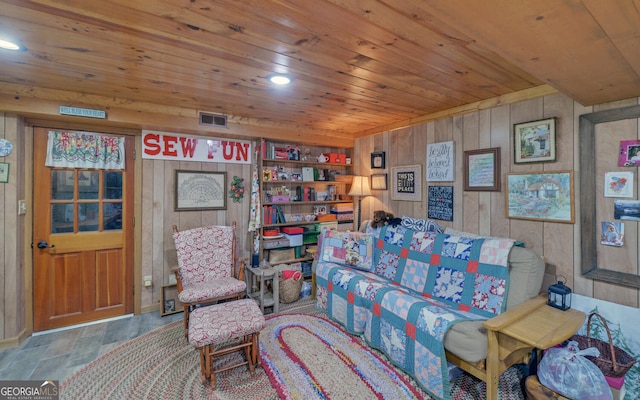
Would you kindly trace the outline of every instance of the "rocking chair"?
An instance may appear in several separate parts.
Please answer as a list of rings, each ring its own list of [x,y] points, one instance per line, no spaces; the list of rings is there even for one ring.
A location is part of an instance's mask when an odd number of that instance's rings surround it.
[[[230,226],[213,226],[201,227],[180,231],[173,224],[173,236],[177,255],[178,267],[175,271],[177,280],[178,298],[184,309],[184,326],[186,335],[189,327],[189,314],[196,306],[208,304],[230,299],[237,300],[243,298],[246,288],[246,284],[244,280],[244,271],[246,259],[238,259],[236,255],[236,221]]]

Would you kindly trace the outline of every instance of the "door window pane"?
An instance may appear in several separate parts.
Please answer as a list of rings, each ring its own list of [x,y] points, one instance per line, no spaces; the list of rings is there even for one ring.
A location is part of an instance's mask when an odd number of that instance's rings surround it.
[[[60,233],[73,232],[74,216],[74,206],[71,202],[66,204],[55,204],[51,206],[51,233]]]
[[[78,199],[98,199],[99,191],[99,183],[100,171],[78,171]]]
[[[122,199],[122,180],[123,172],[105,172],[104,175],[104,195],[103,195],[105,199]]]
[[[122,230],[122,203],[120,202],[109,203],[104,203],[103,212],[103,222],[104,230]]]
[[[53,170],[51,176],[52,180],[51,183],[51,199],[56,200],[69,200],[73,199],[74,191],[74,171],[64,170]]]
[[[99,212],[99,203],[84,203],[78,205],[78,231],[98,231],[99,227],[99,218],[98,220]]]

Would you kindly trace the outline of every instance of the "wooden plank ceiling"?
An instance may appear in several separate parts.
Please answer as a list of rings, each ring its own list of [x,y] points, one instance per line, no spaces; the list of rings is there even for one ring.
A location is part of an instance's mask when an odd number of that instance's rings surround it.
[[[27,50],[18,52],[0,51],[0,96],[56,100],[62,104],[195,117],[198,110],[228,115],[232,123],[282,127],[284,132],[298,129],[351,138],[395,128],[446,110],[536,88],[546,83],[586,106],[640,95],[640,0],[611,1],[591,0],[481,1],[451,0],[108,0],[54,0],[0,1],[0,36],[15,38]],[[294,83],[286,88],[270,85],[264,78],[277,71],[291,74]]]

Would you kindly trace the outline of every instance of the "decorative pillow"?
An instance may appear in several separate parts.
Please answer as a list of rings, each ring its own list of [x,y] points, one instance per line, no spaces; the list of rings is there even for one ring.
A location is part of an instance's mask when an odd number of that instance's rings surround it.
[[[372,271],[374,266],[373,261],[373,237],[369,234],[358,232],[343,232],[332,230],[326,230],[322,242],[322,254],[321,256],[323,261],[337,263],[367,271]]]
[[[445,228],[435,222],[431,220],[427,220],[405,216],[402,216],[401,225],[406,228],[416,231],[423,232],[432,232],[443,233]]]

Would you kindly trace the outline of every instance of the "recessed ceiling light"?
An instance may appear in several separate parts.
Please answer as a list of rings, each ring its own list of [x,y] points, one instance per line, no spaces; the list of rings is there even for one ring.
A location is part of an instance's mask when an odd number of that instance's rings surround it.
[[[19,50],[20,48],[20,46],[14,43],[7,40],[1,39],[0,40],[0,48],[4,49],[13,50]]]
[[[292,79],[288,75],[280,74],[269,75],[268,80],[271,82],[278,85],[286,85],[291,83]]]

